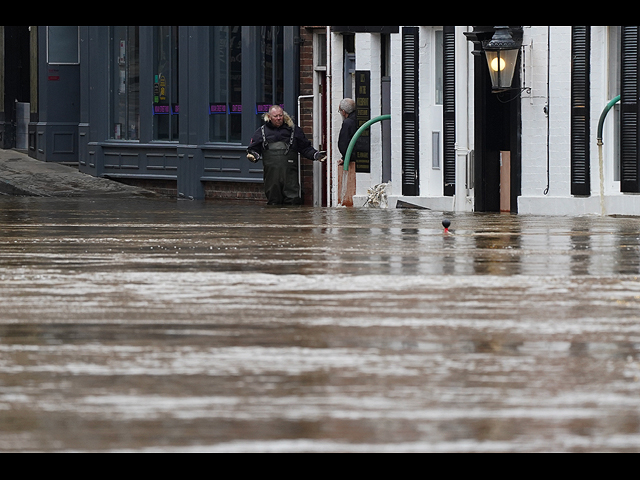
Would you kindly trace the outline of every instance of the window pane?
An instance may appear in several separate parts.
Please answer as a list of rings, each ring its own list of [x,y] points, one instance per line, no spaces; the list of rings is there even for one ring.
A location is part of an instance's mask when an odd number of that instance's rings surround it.
[[[327,55],[326,34],[318,34],[316,43],[317,47],[317,67],[327,67]]]
[[[229,65],[229,27],[225,26],[212,26],[210,33],[211,44],[210,51],[212,56],[211,61],[210,84],[210,119],[209,126],[210,132],[209,137],[210,141],[217,142],[227,142],[227,129],[229,113],[228,105]]]
[[[112,128],[111,133],[111,138],[121,140],[139,140],[139,127],[140,123],[139,106],[139,42],[138,27],[128,26],[112,27],[111,42],[111,96],[110,115]]]
[[[79,64],[78,26],[48,26],[48,64]]]
[[[232,26],[230,33],[230,56],[229,61],[230,83],[230,104],[231,110],[229,141],[240,143],[242,140],[242,34],[242,26]]]
[[[154,117],[154,140],[178,141],[179,110],[178,87],[178,26],[159,26],[155,28],[154,41],[155,54],[154,59],[154,107],[153,111]]]
[[[258,73],[259,77],[257,98],[259,103],[264,104],[273,104],[273,26],[261,26],[260,42],[260,69]]]
[[[284,26],[274,26],[274,44],[275,56],[273,60],[274,64],[274,75],[275,79],[274,92],[275,102],[273,103],[280,105],[284,103]]]
[[[284,101],[284,30],[283,26],[260,26],[260,49],[259,53],[260,65],[260,70],[258,75],[257,96],[258,111],[257,124],[261,126],[263,115],[269,105],[275,104],[282,105]]]
[[[209,140],[213,142],[241,142],[242,115],[241,60],[241,26],[212,26],[210,32],[211,46],[210,103]]]

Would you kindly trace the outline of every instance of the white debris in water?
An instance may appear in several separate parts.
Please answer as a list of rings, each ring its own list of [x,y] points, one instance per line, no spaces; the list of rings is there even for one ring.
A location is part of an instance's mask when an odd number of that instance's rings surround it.
[[[388,183],[382,183],[384,184],[379,184],[369,189],[368,190],[368,196],[367,200],[364,205],[364,206],[384,208],[388,208],[387,189],[390,184]]]

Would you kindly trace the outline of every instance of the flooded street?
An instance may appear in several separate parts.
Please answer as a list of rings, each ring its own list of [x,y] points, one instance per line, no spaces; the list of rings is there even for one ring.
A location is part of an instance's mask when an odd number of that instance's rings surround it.
[[[425,452],[640,452],[640,218],[538,217],[491,214],[451,214],[453,234],[443,234],[443,213],[414,210],[291,208],[150,199],[0,197],[0,451]]]

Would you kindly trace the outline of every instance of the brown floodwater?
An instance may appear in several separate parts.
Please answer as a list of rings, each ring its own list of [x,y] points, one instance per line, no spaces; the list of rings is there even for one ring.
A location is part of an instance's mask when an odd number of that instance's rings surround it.
[[[442,213],[415,210],[279,207],[156,199],[67,199],[0,197],[0,451],[426,452],[640,451],[640,218],[547,217],[488,214],[450,214],[453,234],[443,234]]]

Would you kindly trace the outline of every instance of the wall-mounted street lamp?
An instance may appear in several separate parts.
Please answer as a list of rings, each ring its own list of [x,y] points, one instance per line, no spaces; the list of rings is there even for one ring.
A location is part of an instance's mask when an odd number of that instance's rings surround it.
[[[495,26],[495,33],[492,38],[484,47],[492,82],[492,90],[496,93],[511,89],[519,52],[521,44],[515,41],[512,36],[508,26]]]

